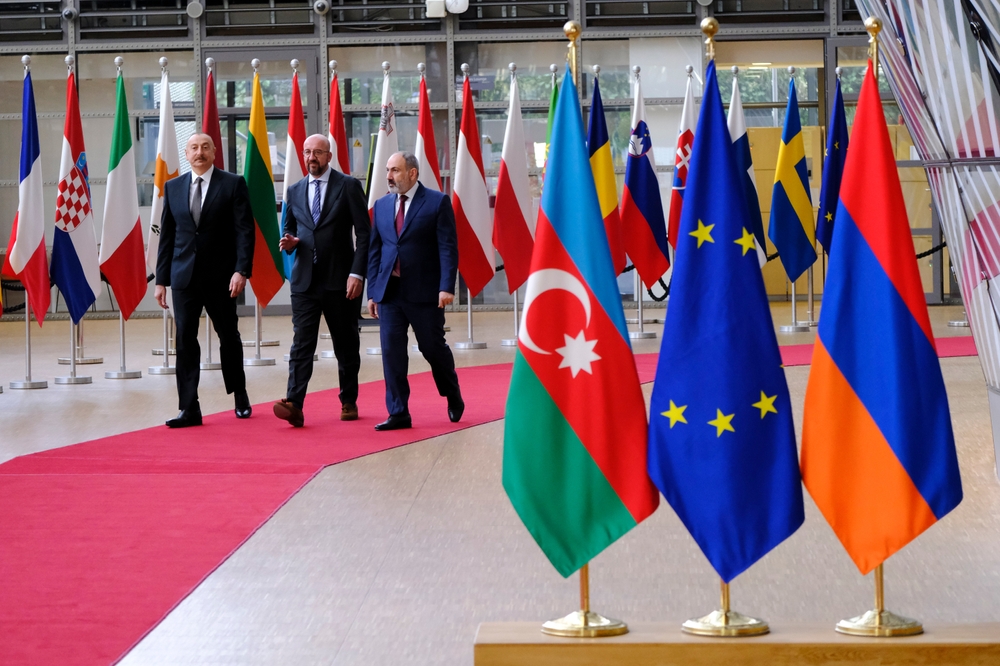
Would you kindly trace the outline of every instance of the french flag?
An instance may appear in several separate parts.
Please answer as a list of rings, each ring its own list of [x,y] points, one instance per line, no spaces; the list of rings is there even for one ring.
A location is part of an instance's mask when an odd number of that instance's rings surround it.
[[[425,77],[422,70],[421,72],[419,95],[418,132],[414,152],[419,164],[419,180],[425,187],[441,193],[442,188],[432,116],[430,109]]]
[[[40,146],[31,77],[26,61],[23,91],[22,114],[22,135],[20,161],[19,203],[2,272],[6,276],[19,279],[26,289],[28,302],[41,326],[50,304],[51,295],[44,235],[44,213],[43,184],[40,159]]]
[[[667,251],[667,234],[658,182],[654,169],[651,139],[645,119],[645,111],[640,80],[636,77],[632,127],[621,207],[621,217],[625,248],[644,284],[649,285],[654,283],[664,275],[670,266]]]
[[[479,293],[492,278],[495,272],[492,243],[493,222],[490,209],[481,151],[481,140],[477,125],[469,80],[466,75],[463,88],[462,116],[456,162],[452,200],[456,220],[459,254],[459,269],[473,297]]]
[[[100,293],[101,287],[97,240],[89,182],[87,160],[74,73],[71,68],[67,81],[67,107],[60,168],[51,264],[51,278],[62,294],[74,323],[78,323]]]
[[[669,214],[667,239],[672,248],[676,248],[689,164],[692,153],[696,121],[693,94],[693,76],[689,71],[677,143]]]

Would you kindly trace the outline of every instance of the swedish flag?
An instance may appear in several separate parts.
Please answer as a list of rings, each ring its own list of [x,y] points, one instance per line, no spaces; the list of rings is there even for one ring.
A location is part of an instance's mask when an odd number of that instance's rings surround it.
[[[789,90],[785,121],[776,167],[772,198],[768,236],[776,247],[789,280],[794,281],[816,261],[814,222],[804,145],[801,129],[794,77],[789,81]]]

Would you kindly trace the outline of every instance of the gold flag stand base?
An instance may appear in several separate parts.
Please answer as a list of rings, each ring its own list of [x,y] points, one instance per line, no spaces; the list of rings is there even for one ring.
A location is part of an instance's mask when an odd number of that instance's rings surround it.
[[[742,637],[762,635],[769,633],[769,625],[763,620],[747,616],[737,612],[730,610],[729,595],[729,585],[721,580],[721,610],[714,611],[703,617],[686,621],[682,626],[682,631],[692,635],[716,637]]]
[[[573,612],[563,617],[545,622],[542,626],[541,632],[548,635],[563,637],[578,637],[595,638],[621,635],[629,632],[625,622],[605,617],[591,611],[589,607],[589,563],[580,568],[580,584],[581,610]]]
[[[923,627],[919,621],[894,614],[884,609],[884,588],[883,565],[879,564],[875,570],[875,609],[856,617],[838,622],[835,628],[837,632],[854,636],[875,637],[896,637],[917,635],[923,633]]]

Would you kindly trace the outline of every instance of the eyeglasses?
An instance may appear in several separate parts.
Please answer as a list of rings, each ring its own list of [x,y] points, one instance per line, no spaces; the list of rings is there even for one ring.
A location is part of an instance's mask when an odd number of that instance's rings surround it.
[[[313,156],[311,155],[321,156],[329,153],[330,151],[320,149],[312,150],[307,149],[302,151],[303,156],[308,157]]]

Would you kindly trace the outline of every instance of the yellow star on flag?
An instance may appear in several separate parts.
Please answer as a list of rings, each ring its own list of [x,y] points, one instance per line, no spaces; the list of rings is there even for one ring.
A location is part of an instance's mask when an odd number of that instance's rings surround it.
[[[708,424],[716,427],[717,431],[717,437],[721,437],[721,434],[725,431],[735,432],[731,422],[735,414],[725,415],[718,408],[716,419],[709,421]]]
[[[715,243],[710,233],[716,224],[705,225],[699,218],[698,223],[698,229],[693,231],[688,234],[698,239],[697,248],[700,248],[704,242],[708,242]]]
[[[661,413],[661,415],[670,419],[670,428],[673,428],[676,423],[679,422],[687,424],[686,418],[682,416],[688,405],[678,406],[671,400],[669,410]]]
[[[752,405],[760,410],[762,420],[767,413],[773,413],[777,414],[778,412],[774,405],[777,395],[773,396],[768,396],[761,390],[760,400]]]
[[[834,145],[835,149],[838,149],[839,151],[839,142],[835,142]]]
[[[830,222],[834,219],[833,218],[832,212],[827,212],[825,217],[826,221]]]
[[[746,228],[742,228],[742,237],[734,241],[734,243],[740,245],[743,249],[742,255],[745,256],[748,251],[755,249],[755,238]]]

